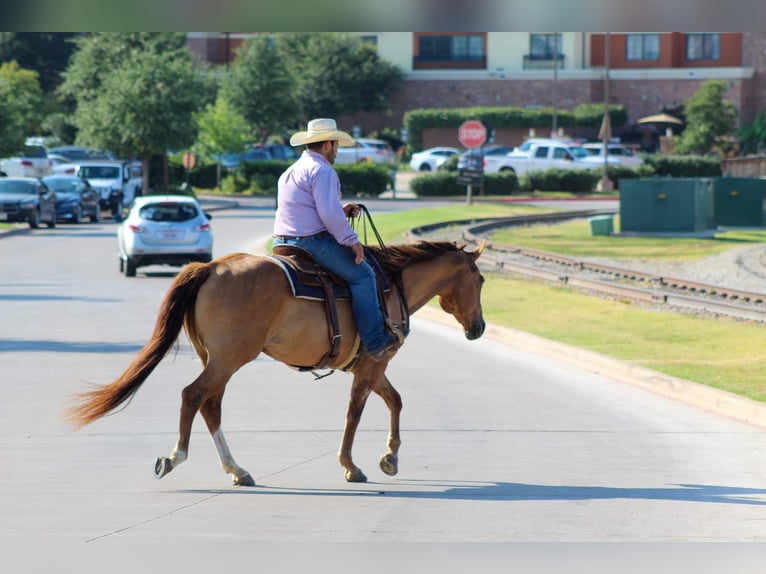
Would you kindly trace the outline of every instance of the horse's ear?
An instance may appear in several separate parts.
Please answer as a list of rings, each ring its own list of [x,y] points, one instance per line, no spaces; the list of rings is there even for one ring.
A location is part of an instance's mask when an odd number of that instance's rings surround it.
[[[479,246],[476,250],[471,253],[474,257],[474,259],[476,259],[480,256],[483,251],[485,247],[487,242],[486,240],[482,240],[481,244]]]

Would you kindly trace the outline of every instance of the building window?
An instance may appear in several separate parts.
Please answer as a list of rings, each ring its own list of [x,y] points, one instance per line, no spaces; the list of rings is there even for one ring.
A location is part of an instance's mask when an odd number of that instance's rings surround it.
[[[688,60],[716,60],[720,59],[720,38],[719,34],[687,34],[686,48]]]
[[[418,57],[419,61],[435,62],[480,61],[484,59],[485,55],[483,35],[421,35],[418,39]]]
[[[660,38],[659,34],[628,34],[626,40],[626,61],[652,60],[659,60],[660,44]]]
[[[554,34],[530,34],[530,59],[535,60],[554,60],[554,54],[558,54],[558,59],[561,59],[561,34],[556,33]]]

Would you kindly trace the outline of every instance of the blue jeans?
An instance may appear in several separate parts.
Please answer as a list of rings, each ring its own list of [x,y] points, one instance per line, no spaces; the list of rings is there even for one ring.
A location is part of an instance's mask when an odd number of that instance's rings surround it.
[[[272,245],[288,244],[297,246],[311,253],[318,264],[347,281],[351,296],[352,312],[361,341],[367,351],[372,352],[379,350],[387,341],[388,336],[384,329],[385,321],[379,305],[375,275],[370,265],[365,261],[357,265],[353,253],[349,247],[341,245],[329,234],[321,234],[317,236],[290,239],[275,237]]]

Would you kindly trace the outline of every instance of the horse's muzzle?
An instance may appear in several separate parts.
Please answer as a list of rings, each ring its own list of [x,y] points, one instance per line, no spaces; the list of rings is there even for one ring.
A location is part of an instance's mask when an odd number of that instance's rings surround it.
[[[480,338],[483,334],[485,330],[486,325],[483,319],[475,322],[469,328],[465,330],[465,335],[468,340],[474,340]]]

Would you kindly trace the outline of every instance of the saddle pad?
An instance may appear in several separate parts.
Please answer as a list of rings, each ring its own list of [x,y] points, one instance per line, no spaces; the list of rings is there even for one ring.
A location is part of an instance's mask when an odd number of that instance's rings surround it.
[[[300,281],[295,270],[279,258],[267,255],[265,256],[278,264],[285,274],[294,296],[299,298],[323,301],[326,297],[321,286],[308,286]],[[350,291],[347,286],[336,285],[333,288],[334,297],[338,300],[346,300],[350,299]]]

